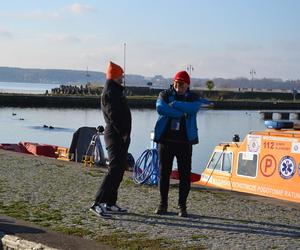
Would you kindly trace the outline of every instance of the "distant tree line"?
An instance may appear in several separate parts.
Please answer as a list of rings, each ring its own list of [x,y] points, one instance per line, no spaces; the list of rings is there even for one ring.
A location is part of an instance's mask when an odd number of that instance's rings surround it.
[[[103,87],[95,84],[87,83],[89,84],[83,85],[60,85],[59,87],[51,89],[51,95],[101,95]],[[144,87],[126,86],[124,94],[125,93],[126,96],[141,95],[150,96],[157,96],[161,90],[162,89],[157,89],[153,88],[150,86]],[[50,92],[46,91],[46,95],[50,94],[48,93]]]
[[[248,89],[245,88],[241,89],[241,88],[234,90],[219,90],[215,88],[215,82],[212,80],[206,80],[206,89],[193,89],[193,91],[197,93],[202,97],[217,100],[229,100],[227,99],[236,100],[244,99],[269,100],[296,100],[300,98],[300,94],[295,88],[293,91],[285,92],[263,91],[252,88]],[[96,84],[89,83],[85,85],[61,85],[57,88],[53,88],[51,91],[51,95],[59,95],[63,96],[65,95],[100,96],[102,92],[103,87]],[[125,96],[150,96],[157,97],[162,88],[153,88],[152,86],[142,87],[126,86],[125,91]]]

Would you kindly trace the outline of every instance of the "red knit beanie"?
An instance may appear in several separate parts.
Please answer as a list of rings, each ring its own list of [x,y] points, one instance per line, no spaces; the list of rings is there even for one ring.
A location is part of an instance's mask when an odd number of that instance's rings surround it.
[[[189,74],[185,71],[181,71],[177,73],[174,78],[174,81],[182,81],[188,84],[189,86],[190,84],[190,79]]]
[[[122,68],[118,65],[110,61],[108,66],[107,71],[106,77],[108,80],[112,79],[116,79],[120,78],[123,74],[124,72]]]

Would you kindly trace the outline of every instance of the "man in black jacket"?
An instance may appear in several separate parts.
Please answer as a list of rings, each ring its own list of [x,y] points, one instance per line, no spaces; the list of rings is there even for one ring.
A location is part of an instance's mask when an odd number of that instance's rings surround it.
[[[109,170],[102,183],[96,195],[95,201],[90,210],[99,216],[106,218],[110,218],[112,213],[127,213],[126,209],[120,207],[116,204],[119,186],[123,178],[127,163],[127,155],[130,142],[131,124],[131,113],[127,103],[127,101],[123,93],[124,89],[122,85],[123,81],[123,70],[120,66],[110,62],[107,71],[107,80],[101,96],[101,107],[106,124],[104,135],[105,142],[108,155],[109,165]]]

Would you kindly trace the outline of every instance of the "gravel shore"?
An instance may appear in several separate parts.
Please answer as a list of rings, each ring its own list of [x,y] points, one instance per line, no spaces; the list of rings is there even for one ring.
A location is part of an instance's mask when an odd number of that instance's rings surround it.
[[[130,172],[125,175],[119,191],[119,205],[129,209],[129,213],[122,215],[114,215],[112,219],[106,220],[97,217],[88,211],[100,183],[105,173],[101,168],[86,168],[81,164],[61,161],[44,157],[38,157],[0,150],[0,214],[5,214],[16,218],[20,218],[62,233],[78,235],[84,238],[102,242],[118,249],[157,249],[161,248],[174,249],[300,249],[300,204],[290,203],[272,199],[218,190],[212,190],[201,188],[192,188],[188,201],[189,218],[181,218],[177,216],[178,187],[174,184],[170,190],[169,203],[169,214],[160,216],[153,213],[159,199],[158,187],[142,186],[134,184],[130,177]]]

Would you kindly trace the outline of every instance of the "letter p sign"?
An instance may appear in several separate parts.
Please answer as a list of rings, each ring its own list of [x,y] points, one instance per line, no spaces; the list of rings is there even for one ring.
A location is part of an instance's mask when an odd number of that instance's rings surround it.
[[[271,155],[267,155],[265,156],[264,156],[260,163],[260,170],[262,174],[266,177],[269,177],[273,175],[276,169],[277,164],[276,163],[276,159]]]

